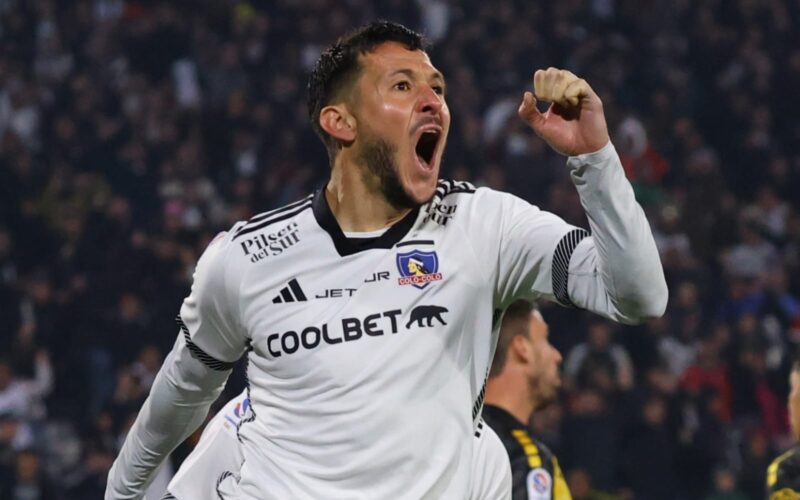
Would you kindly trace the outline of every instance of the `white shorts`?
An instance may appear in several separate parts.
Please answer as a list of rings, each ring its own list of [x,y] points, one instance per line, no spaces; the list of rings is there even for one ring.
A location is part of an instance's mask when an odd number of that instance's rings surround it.
[[[170,483],[163,499],[192,500],[224,500],[235,497],[236,484],[239,478],[238,472],[243,461],[237,429],[241,422],[249,413],[249,403],[244,392],[230,401],[213,417],[204,431],[196,447],[186,459]],[[511,470],[508,455],[499,437],[489,426],[481,421],[476,437],[471,467],[472,475],[469,500],[510,500],[512,483]]]

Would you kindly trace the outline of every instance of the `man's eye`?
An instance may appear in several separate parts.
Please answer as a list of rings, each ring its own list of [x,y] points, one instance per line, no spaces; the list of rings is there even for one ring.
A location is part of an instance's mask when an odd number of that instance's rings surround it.
[[[440,95],[444,95],[444,87],[442,86],[433,86],[432,88],[436,94]]]
[[[410,83],[406,81],[401,81],[403,82],[399,82],[394,85],[394,88],[398,90],[403,90],[403,91],[411,89],[410,88]]]

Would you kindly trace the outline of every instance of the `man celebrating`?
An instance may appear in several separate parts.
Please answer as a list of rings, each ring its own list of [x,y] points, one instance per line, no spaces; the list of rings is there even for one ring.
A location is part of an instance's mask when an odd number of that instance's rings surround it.
[[[571,496],[557,459],[545,445],[528,434],[527,429],[530,418],[533,412],[544,408],[555,401],[560,384],[559,365],[562,359],[561,354],[548,340],[548,327],[540,312],[528,301],[521,300],[512,304],[505,313],[486,389],[486,405],[483,412],[484,421],[498,434],[508,453],[512,471],[513,489],[513,500],[570,500]]]
[[[662,315],[668,294],[653,236],[608,137],[601,101],[586,82],[568,72],[552,68],[534,73],[534,93],[526,92],[518,113],[544,140],[565,156],[591,225],[592,235],[515,197],[462,182],[437,180],[450,123],[444,77],[430,62],[421,36],[399,25],[381,22],[366,26],[337,42],[320,56],[309,82],[309,112],[312,124],[329,149],[331,178],[323,189],[291,205],[256,216],[214,239],[198,262],[191,292],[180,309],[180,332],[109,475],[106,499],[140,498],[155,466],[202,421],[238,357],[247,352],[251,415],[238,427],[245,462],[236,476],[230,475],[220,485],[223,499],[465,498],[484,383],[497,337],[493,316],[519,298],[545,298],[631,323]],[[536,109],[537,98],[553,103],[545,114]]]

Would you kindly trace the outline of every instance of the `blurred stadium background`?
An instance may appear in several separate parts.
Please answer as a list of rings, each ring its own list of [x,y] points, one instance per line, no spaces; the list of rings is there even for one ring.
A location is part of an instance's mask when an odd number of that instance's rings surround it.
[[[0,0],[0,499],[101,499],[107,471],[177,331],[173,319],[188,288],[194,263],[210,238],[237,220],[299,198],[319,186],[329,170],[324,150],[307,123],[304,92],[307,72],[323,46],[348,29],[380,16],[423,31],[434,41],[433,62],[447,75],[453,122],[443,175],[511,191],[586,228],[586,221],[563,161],[521,123],[514,114],[534,69],[558,65],[586,78],[604,100],[614,141],[654,229],[672,293],[665,318],[639,327],[618,327],[563,308],[544,306],[554,342],[564,355],[565,389],[559,403],[537,415],[531,427],[556,450],[577,499],[761,499],[768,461],[791,444],[785,406],[789,362],[800,340],[800,2],[785,0],[561,0],[557,2],[422,0],[127,1],[121,0]],[[243,376],[237,371],[224,398],[240,390]],[[173,467],[191,450],[191,439],[174,454]]]

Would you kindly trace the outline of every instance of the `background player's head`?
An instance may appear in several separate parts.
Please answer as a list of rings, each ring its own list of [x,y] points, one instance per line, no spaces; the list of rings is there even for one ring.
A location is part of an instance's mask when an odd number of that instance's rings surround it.
[[[450,121],[450,114],[444,98],[444,78],[432,64],[426,52],[427,43],[421,35],[398,24],[381,21],[369,24],[341,38],[320,56],[311,75],[308,86],[308,108],[312,126],[325,143],[332,166],[339,157],[360,170],[359,175],[369,190],[380,193],[396,208],[410,208],[427,202],[434,194]]]
[[[800,356],[796,356],[790,373],[790,392],[788,398],[788,406],[791,429],[796,439],[800,440]]]
[[[549,341],[549,328],[540,312],[531,302],[520,300],[510,305],[503,316],[498,342],[490,373],[490,378],[502,377],[514,372],[523,374],[535,410],[543,408],[555,400],[561,383],[559,368],[562,358],[561,354]]]

